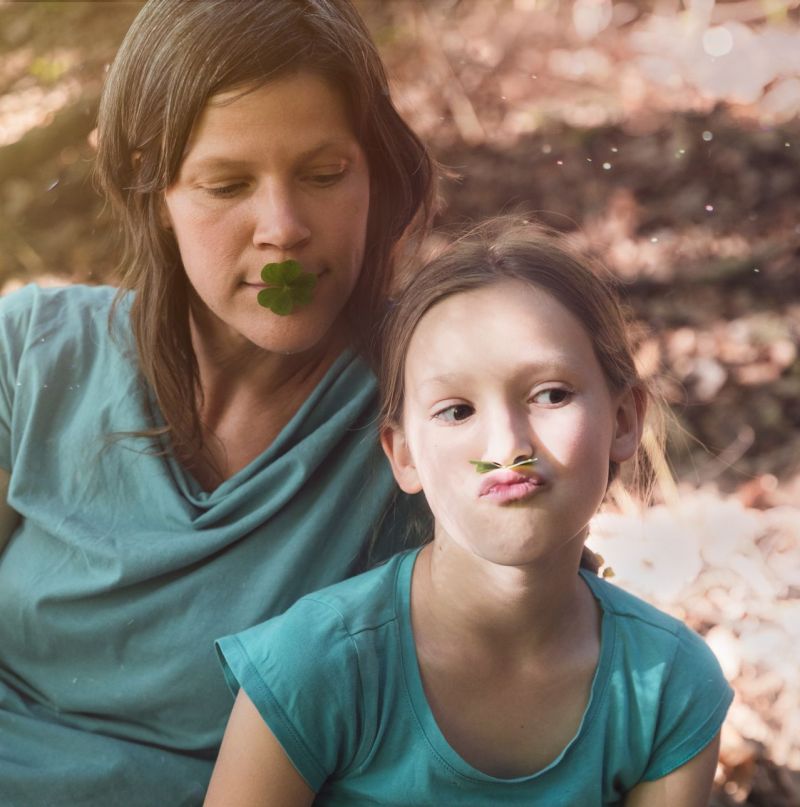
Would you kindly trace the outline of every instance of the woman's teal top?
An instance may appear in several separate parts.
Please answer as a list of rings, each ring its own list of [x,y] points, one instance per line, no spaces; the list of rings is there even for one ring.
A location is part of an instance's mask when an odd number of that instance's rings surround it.
[[[23,518],[0,557],[0,803],[5,807],[178,807],[201,803],[232,701],[214,654],[213,640],[282,612],[300,596],[360,571],[377,526],[377,555],[390,553],[395,525],[404,526],[407,500],[392,508],[395,486],[376,439],[376,383],[364,364],[351,354],[341,356],[268,450],[212,492],[205,492],[175,460],[152,453],[148,441],[123,435],[153,424],[131,345],[127,300],[123,300],[109,334],[109,311],[115,290],[103,286],[43,290],[30,286],[0,301],[0,467],[11,474],[8,502]]]

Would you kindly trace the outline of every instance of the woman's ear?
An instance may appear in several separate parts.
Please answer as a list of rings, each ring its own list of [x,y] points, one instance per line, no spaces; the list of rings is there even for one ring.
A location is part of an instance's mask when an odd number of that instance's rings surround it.
[[[390,463],[396,482],[404,492],[411,494],[420,492],[422,489],[413,459],[402,428],[398,426],[389,426],[382,429],[380,438],[382,447]]]
[[[169,230],[173,229],[172,223],[163,193],[158,201],[158,210],[159,222],[164,229]]]
[[[639,387],[626,389],[617,400],[614,432],[611,447],[610,458],[612,462],[621,463],[631,458],[636,452],[641,440],[647,406],[647,398],[643,389]]]

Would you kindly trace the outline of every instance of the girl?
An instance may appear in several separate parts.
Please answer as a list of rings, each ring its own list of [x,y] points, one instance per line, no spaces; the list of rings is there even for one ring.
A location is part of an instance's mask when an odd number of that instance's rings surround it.
[[[397,301],[385,327],[382,366],[383,418],[382,444],[403,491],[423,490],[436,520],[432,543],[394,558],[381,568],[304,598],[282,616],[218,643],[228,681],[238,695],[207,797],[208,805],[489,805],[699,807],[707,803],[717,758],[719,730],[732,696],[715,659],[700,638],[679,622],[579,567],[588,525],[621,463],[637,455],[649,393],[635,369],[623,314],[610,288],[557,240],[536,230],[508,226],[464,239],[421,271]]]
[[[299,596],[362,570],[366,554],[392,553],[395,487],[373,431],[377,412],[376,383],[359,354],[381,315],[399,241],[431,199],[433,168],[425,150],[392,106],[382,65],[366,29],[348,0],[151,0],[136,19],[109,73],[100,112],[98,178],[123,224],[128,248],[122,289],[75,287],[47,292],[30,286],[0,303],[0,804],[14,806],[174,807],[201,803],[231,704],[214,658],[213,639],[286,610]]]

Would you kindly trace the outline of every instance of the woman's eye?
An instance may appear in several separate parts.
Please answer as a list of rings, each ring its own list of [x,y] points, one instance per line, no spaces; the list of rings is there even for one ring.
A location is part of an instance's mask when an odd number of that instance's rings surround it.
[[[460,422],[470,417],[474,411],[473,407],[465,404],[460,404],[447,407],[434,414],[434,418],[449,423]]]
[[[559,406],[571,400],[573,393],[567,389],[555,387],[542,390],[538,392],[533,396],[533,400],[537,403],[547,406]]]
[[[204,188],[205,192],[215,198],[228,198],[232,197],[241,191],[245,187],[245,183],[239,182],[226,185],[209,187]]]
[[[343,178],[346,172],[344,168],[333,171],[329,171],[313,173],[308,174],[306,178],[308,182],[316,187],[325,188],[333,185]]]

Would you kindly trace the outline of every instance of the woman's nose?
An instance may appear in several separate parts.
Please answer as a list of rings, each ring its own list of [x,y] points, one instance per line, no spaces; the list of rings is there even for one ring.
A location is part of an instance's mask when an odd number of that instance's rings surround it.
[[[503,465],[509,465],[534,456],[534,442],[530,424],[527,417],[527,412],[518,412],[511,410],[496,413],[491,419],[485,459]]]
[[[272,247],[282,251],[287,251],[305,242],[311,236],[311,230],[306,222],[300,205],[288,188],[273,185],[264,189],[263,193],[255,194],[253,202],[255,207],[254,212],[255,220],[253,236],[254,245],[259,248]]]

